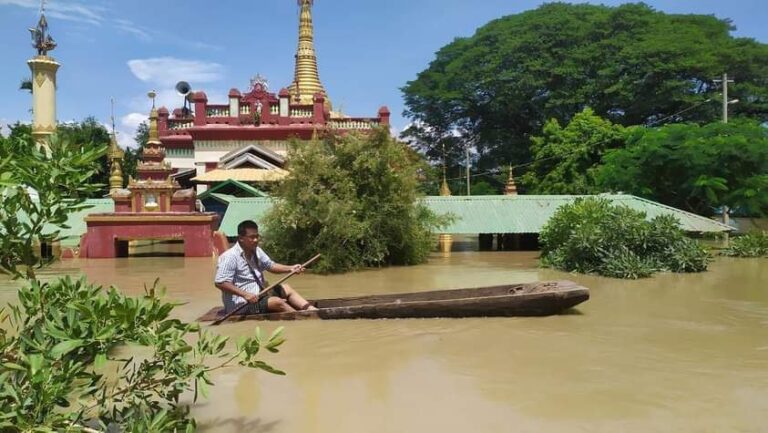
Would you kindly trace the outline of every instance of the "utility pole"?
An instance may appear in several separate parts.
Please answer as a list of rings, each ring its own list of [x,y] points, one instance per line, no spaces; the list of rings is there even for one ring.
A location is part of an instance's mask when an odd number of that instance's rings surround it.
[[[728,122],[728,104],[739,102],[737,101],[739,100],[729,101],[728,92],[728,83],[733,83],[735,80],[728,80],[728,74],[724,73],[721,80],[713,80],[713,82],[718,83],[718,82],[722,83],[722,120],[726,125]],[[722,205],[722,223],[729,226],[729,207],[726,205]],[[728,245],[729,241],[729,233],[725,232],[725,244]]]
[[[467,145],[466,148],[466,172],[467,192],[467,196],[471,196],[470,181],[470,162],[469,145]]]
[[[721,80],[713,80],[713,82],[718,83],[722,83],[723,88],[722,91],[722,118],[724,123],[728,123],[728,105],[732,103],[738,102],[739,100],[729,101],[728,96],[728,83],[734,83],[734,80],[728,78],[728,74],[724,73]]]

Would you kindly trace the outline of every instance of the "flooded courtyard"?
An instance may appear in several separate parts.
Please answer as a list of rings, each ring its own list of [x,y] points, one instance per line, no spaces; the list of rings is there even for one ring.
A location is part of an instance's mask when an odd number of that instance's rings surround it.
[[[481,286],[539,280],[570,279],[591,288],[591,299],[567,314],[543,318],[428,319],[257,323],[267,332],[284,325],[287,341],[279,354],[265,356],[265,360],[289,373],[284,377],[235,367],[216,374],[209,398],[192,409],[204,432],[399,432],[422,431],[457,432],[767,432],[768,397],[768,260],[718,258],[704,274],[662,274],[648,280],[626,281],[562,273],[537,267],[537,253],[457,252],[447,259],[436,255],[427,264],[415,267],[372,270],[336,276],[300,275],[289,281],[307,297],[315,298]],[[170,257],[66,261],[40,273],[43,279],[56,275],[84,273],[93,283],[117,285],[129,294],[139,294],[159,276],[171,299],[186,302],[176,310],[177,317],[190,321],[221,301],[213,284],[214,260]],[[257,322],[239,322],[210,329],[231,337],[251,334]],[[1,280],[0,302],[14,301],[16,282]]]

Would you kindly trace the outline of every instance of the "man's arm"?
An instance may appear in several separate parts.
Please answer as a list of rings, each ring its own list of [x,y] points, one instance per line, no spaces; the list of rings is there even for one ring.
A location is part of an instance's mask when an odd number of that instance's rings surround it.
[[[301,264],[287,265],[273,262],[271,267],[268,270],[273,273],[287,273],[291,272],[302,273],[305,269]]]
[[[225,281],[216,283],[215,284],[216,287],[224,292],[232,294],[244,298],[247,302],[252,303],[258,301],[258,295],[256,294],[247,292],[239,288],[229,281]]]

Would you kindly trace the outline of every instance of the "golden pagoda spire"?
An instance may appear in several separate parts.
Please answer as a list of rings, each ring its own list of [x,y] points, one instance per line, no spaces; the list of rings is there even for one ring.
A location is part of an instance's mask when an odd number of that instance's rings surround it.
[[[159,139],[158,126],[158,111],[155,105],[156,92],[153,90],[148,93],[148,97],[152,100],[152,107],[149,118],[150,122],[149,128],[148,139],[147,144],[162,145]]]
[[[450,196],[451,192],[447,183],[447,172],[445,152],[445,147],[443,144],[443,178],[442,183],[440,189],[440,196]]]
[[[299,36],[297,52],[295,56],[295,74],[294,79],[288,90],[293,100],[303,104],[312,104],[314,94],[319,93],[324,94],[326,106],[330,109],[331,105],[326,92],[319,78],[317,59],[314,46],[314,33],[311,8],[313,4],[313,0],[297,0],[300,7],[300,15]]]
[[[121,189],[123,186],[123,175],[121,167],[122,160],[124,159],[124,151],[119,147],[116,136],[116,131],[114,117],[114,99],[111,100],[112,112],[111,116],[112,128],[111,139],[108,153],[108,157],[111,163],[111,167],[109,181],[110,190]]]
[[[504,195],[509,195],[513,196],[518,195],[517,190],[516,184],[514,180],[512,171],[513,167],[510,163],[509,170],[509,174],[507,182],[505,186]]]

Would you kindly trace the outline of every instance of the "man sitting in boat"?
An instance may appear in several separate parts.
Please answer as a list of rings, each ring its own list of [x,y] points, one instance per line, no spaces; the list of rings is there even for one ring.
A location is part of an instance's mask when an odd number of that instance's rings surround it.
[[[304,272],[302,264],[286,265],[275,262],[258,246],[260,237],[257,223],[251,220],[245,220],[238,225],[238,242],[219,257],[214,282],[216,287],[221,290],[225,313],[229,313],[247,302],[248,306],[240,310],[244,314],[258,314],[272,312],[293,312],[299,310],[317,310],[310,303],[291,287],[287,284],[281,284],[272,289],[272,293],[259,299],[258,294],[267,287],[263,272],[268,271],[274,273]]]

